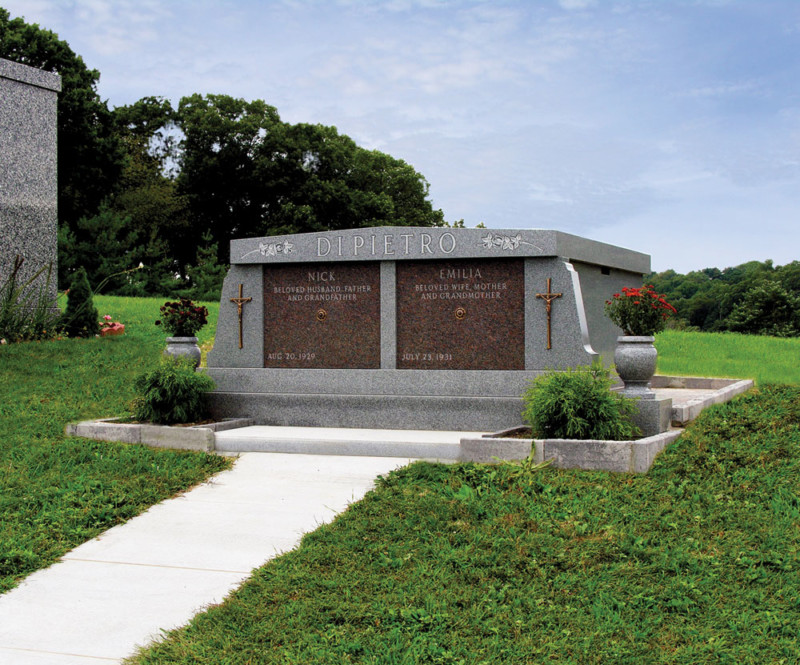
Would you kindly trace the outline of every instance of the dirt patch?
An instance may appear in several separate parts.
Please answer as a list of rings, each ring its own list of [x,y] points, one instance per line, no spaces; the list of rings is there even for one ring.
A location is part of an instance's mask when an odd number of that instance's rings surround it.
[[[520,427],[513,430],[506,432],[501,435],[501,438],[522,439],[530,439],[534,438],[532,432],[531,428],[527,427]]]

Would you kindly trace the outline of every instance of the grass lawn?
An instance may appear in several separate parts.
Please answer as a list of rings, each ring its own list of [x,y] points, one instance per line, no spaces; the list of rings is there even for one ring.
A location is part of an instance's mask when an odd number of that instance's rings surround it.
[[[797,663],[800,656],[800,387],[765,386],[733,402],[709,409],[661,456],[647,476],[505,466],[415,464],[383,478],[376,489],[332,523],[305,537],[300,548],[265,565],[238,591],[132,661],[138,665],[206,663],[363,664],[626,663]]]
[[[772,383],[800,384],[800,338],[778,338],[727,333],[680,332],[667,330],[657,335],[655,344],[659,352],[658,373],[664,375],[676,375],[745,378],[755,379],[757,384]]]
[[[197,616],[192,623],[130,661],[138,664],[195,663],[465,663],[794,663],[800,652],[800,386],[768,385],[779,381],[797,382],[798,341],[667,332],[658,337],[661,373],[755,377],[761,387],[734,402],[709,409],[657,461],[647,476],[507,466],[415,464],[381,479],[375,490],[336,520],[305,537],[300,548],[265,565],[223,604]],[[125,337],[0,346],[0,591],[10,588],[22,577],[96,534],[227,466],[225,458],[64,437],[66,422],[125,413],[133,376],[157,363],[164,336],[153,324],[161,299],[97,298],[99,315],[109,314],[127,325]],[[214,323],[201,331],[201,344],[208,347]]]
[[[47,566],[69,550],[106,529],[137,514],[153,504],[199,482],[230,464],[226,459],[210,455],[170,451],[65,437],[65,424],[83,419],[123,415],[132,397],[132,377],[156,364],[164,344],[164,333],[153,325],[164,299],[143,299],[98,297],[94,300],[100,315],[108,314],[126,325],[125,336],[83,340],[77,339],[0,346],[0,529],[0,592],[7,590],[32,571]],[[214,335],[217,304],[211,312],[214,322],[201,331],[201,341]]]

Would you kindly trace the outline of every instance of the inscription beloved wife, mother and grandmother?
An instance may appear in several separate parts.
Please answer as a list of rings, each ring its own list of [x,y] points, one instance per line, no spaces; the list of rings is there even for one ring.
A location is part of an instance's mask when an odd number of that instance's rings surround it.
[[[397,369],[495,369],[524,370],[524,265],[522,259],[490,260],[410,261],[397,264]]]

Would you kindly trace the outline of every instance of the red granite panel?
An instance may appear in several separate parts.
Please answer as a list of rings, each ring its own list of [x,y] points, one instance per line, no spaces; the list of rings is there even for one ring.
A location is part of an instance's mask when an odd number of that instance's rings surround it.
[[[264,267],[264,366],[274,368],[380,368],[380,267],[378,263],[294,264]]]
[[[524,263],[522,259],[486,260],[470,260],[397,262],[397,367],[401,369],[524,370]]]

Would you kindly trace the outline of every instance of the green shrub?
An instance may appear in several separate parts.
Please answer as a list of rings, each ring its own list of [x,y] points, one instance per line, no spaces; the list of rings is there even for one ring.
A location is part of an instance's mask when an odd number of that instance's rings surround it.
[[[522,415],[533,431],[534,436],[540,438],[595,439],[604,440],[626,440],[637,436],[640,432],[630,419],[635,412],[636,407],[634,402],[610,390],[613,383],[609,371],[597,363],[590,367],[581,367],[561,372],[549,372],[536,378],[524,394],[525,408]]]
[[[73,274],[68,295],[67,307],[62,317],[60,323],[61,328],[71,337],[90,337],[99,333],[99,315],[93,303],[93,298],[86,271],[82,266]]]
[[[164,357],[157,368],[138,376],[133,383],[137,395],[132,404],[133,415],[136,420],[164,424],[196,422],[208,416],[203,394],[213,389],[215,384],[207,375],[195,372],[191,359],[183,358]]]

